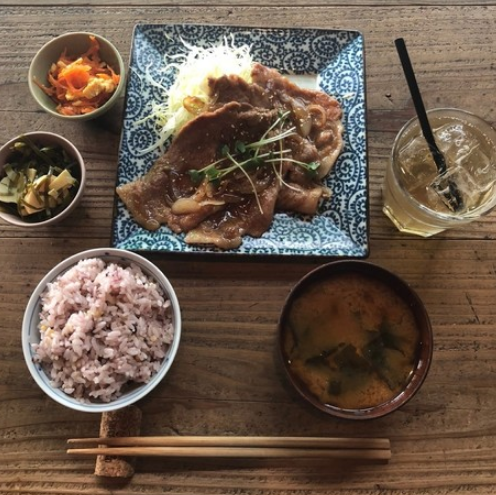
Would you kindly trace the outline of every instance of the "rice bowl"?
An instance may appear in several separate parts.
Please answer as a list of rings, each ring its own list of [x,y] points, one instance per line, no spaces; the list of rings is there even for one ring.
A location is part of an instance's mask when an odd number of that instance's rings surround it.
[[[178,300],[170,283],[155,265],[137,254],[117,249],[97,249],[76,254],[55,267],[44,277],[31,296],[23,320],[23,350],[27,365],[35,381],[52,399],[76,410],[99,412],[114,410],[136,402],[156,386],[168,372],[178,348],[181,330],[181,319]]]

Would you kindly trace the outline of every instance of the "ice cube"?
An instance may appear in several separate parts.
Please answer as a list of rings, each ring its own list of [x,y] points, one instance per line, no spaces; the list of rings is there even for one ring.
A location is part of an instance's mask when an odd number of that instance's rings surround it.
[[[463,201],[463,212],[477,207],[481,203],[484,195],[496,186],[496,174],[489,155],[484,149],[484,137],[479,134],[477,130],[463,123],[448,123],[434,130],[436,141],[445,157],[448,169],[445,176],[436,180],[434,186],[444,198],[450,190],[446,190],[448,178],[459,191]],[[444,187],[438,187],[441,182]]]
[[[399,158],[401,165],[402,175],[405,185],[408,189],[420,187],[428,185],[435,179],[437,172],[434,162],[426,141],[422,136],[418,136],[407,143],[399,152]]]
[[[448,123],[433,130],[437,144],[443,153],[451,156],[455,161],[457,156],[464,156],[469,150],[475,146],[478,146],[478,140],[466,129],[462,123]]]
[[[496,153],[493,145],[488,142],[479,130],[466,123],[458,121],[441,124],[433,129],[436,142],[444,156],[447,166],[447,170],[444,174],[440,175],[424,137],[420,135],[407,142],[399,151],[399,159],[401,163],[402,179],[403,184],[417,200],[434,209],[442,212],[446,207],[461,214],[477,207],[489,197],[496,188],[496,176],[495,167],[492,161]],[[461,209],[455,208],[459,201],[462,205]]]

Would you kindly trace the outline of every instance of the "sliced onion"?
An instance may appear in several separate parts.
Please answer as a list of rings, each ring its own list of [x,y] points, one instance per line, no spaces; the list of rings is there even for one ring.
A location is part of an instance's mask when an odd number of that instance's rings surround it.
[[[312,129],[312,120],[310,115],[306,108],[302,106],[294,106],[293,111],[296,118],[299,132],[303,137],[307,137]]]
[[[201,205],[196,201],[189,197],[184,198],[180,198],[175,201],[172,205],[171,210],[173,214],[179,215],[183,215],[197,212],[201,209]]]
[[[322,129],[325,125],[327,121],[327,117],[324,108],[319,105],[313,104],[308,106],[308,112],[310,116],[311,120],[313,126],[318,129]]]

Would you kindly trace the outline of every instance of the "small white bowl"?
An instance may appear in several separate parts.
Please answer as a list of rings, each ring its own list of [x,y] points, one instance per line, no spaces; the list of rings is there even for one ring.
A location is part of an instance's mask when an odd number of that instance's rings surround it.
[[[31,62],[28,74],[28,80],[29,88],[33,97],[40,107],[51,115],[62,119],[79,121],[93,119],[101,116],[114,106],[123,92],[125,85],[125,68],[123,60],[116,47],[108,40],[98,34],[87,32],[68,32],[50,40],[38,51]],[[67,55],[76,57],[82,54],[89,48],[89,36],[94,36],[100,45],[100,58],[110,66],[120,77],[119,84],[110,98],[106,103],[90,113],[72,116],[62,115],[56,111],[56,104],[34,81],[49,87],[47,77],[51,65],[57,61],[63,51],[67,50]]]
[[[26,308],[22,324],[22,345],[24,357],[29,370],[34,380],[49,397],[60,404],[77,411],[99,413],[116,410],[132,404],[149,394],[163,379],[169,370],[176,355],[179,346],[181,335],[181,319],[180,306],[172,285],[158,267],[143,257],[135,253],[124,250],[109,248],[99,248],[78,253],[68,258],[54,267],[41,281],[35,289]],[[96,401],[89,403],[84,403],[65,393],[59,388],[54,387],[40,364],[34,361],[35,354],[31,345],[40,342],[39,317],[41,306],[40,296],[45,290],[47,285],[76,264],[82,259],[99,258],[107,262],[113,262],[123,266],[128,266],[132,263],[140,267],[144,274],[154,279],[162,289],[165,297],[170,300],[173,329],[173,339],[167,351],[159,371],[146,383],[138,385],[127,391],[111,402]]]
[[[12,147],[14,143],[20,141],[23,137],[27,137],[35,144],[39,146],[47,146],[52,145],[61,147],[74,161],[76,168],[73,172],[78,181],[78,188],[74,197],[68,205],[56,215],[48,219],[34,222],[24,219],[17,215],[0,211],[0,218],[9,223],[18,227],[33,228],[39,228],[44,227],[58,223],[72,213],[80,201],[83,195],[86,179],[86,171],[84,161],[78,149],[68,140],[60,135],[51,132],[36,131],[24,133],[10,140],[0,148],[0,178],[4,176],[4,167],[9,161],[13,154]]]

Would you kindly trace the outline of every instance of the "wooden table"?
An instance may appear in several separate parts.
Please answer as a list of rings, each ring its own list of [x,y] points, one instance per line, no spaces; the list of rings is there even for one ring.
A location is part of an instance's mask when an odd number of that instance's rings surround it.
[[[193,0],[169,1],[108,0],[83,2],[20,0],[0,6],[0,143],[28,130],[56,131],[72,140],[84,155],[88,171],[88,187],[81,205],[70,220],[55,227],[32,232],[0,223],[0,494],[69,494],[142,493],[215,494],[289,494],[320,493],[367,494],[401,493],[405,494],[496,493],[496,249],[496,213],[460,231],[452,231],[427,240],[399,234],[382,214],[380,188],[393,139],[400,127],[414,112],[393,44],[395,38],[402,35],[409,45],[427,107],[452,106],[470,110],[494,124],[496,120],[496,6],[490,1],[423,1],[410,5],[382,0],[335,2],[325,0],[217,1],[211,5]],[[28,92],[27,77],[29,62],[37,49],[52,37],[68,30],[90,30],[110,38],[128,59],[133,26],[139,22],[168,23],[192,22],[273,27],[315,27],[357,29],[365,35],[366,53],[370,189],[371,261],[395,272],[411,284],[425,301],[435,332],[434,360],[427,380],[418,395],[402,409],[383,419],[357,423],[332,419],[302,403],[288,385],[275,358],[276,324],[283,301],[293,284],[318,263],[215,262],[198,258],[183,260],[171,255],[149,255],[172,281],[182,305],[184,324],[182,343],[174,365],[163,383],[139,405],[143,413],[142,435],[257,435],[362,436],[389,437],[392,443],[392,460],[386,465],[293,465],[257,462],[139,459],[135,476],[127,485],[116,487],[99,482],[93,475],[94,459],[69,458],[65,453],[67,438],[97,435],[101,416],[73,412],[52,401],[41,392],[29,374],[21,353],[21,323],[26,302],[41,277],[63,258],[85,249],[109,246],[120,129],[120,110],[97,122],[66,124],[40,111]]]

